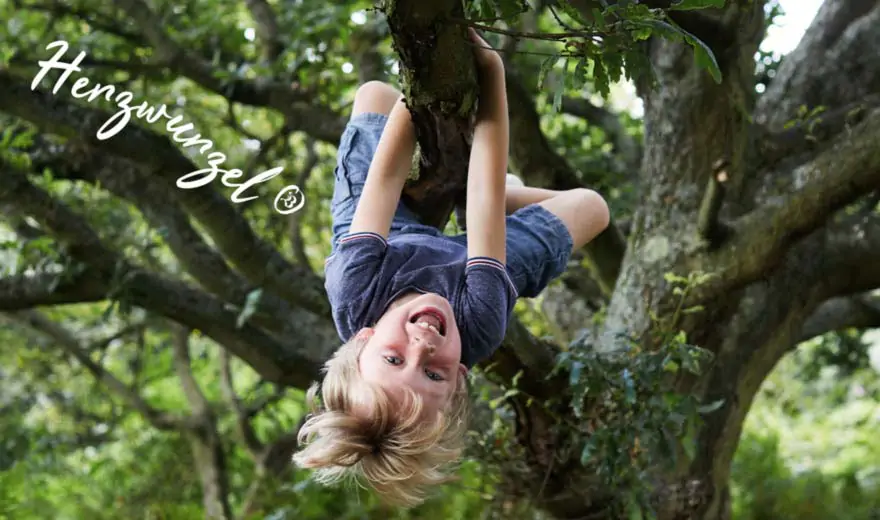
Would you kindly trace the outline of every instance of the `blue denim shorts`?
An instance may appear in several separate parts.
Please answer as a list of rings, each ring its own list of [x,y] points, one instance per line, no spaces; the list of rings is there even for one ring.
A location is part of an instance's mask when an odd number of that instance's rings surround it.
[[[520,297],[535,297],[554,279],[563,273],[572,252],[573,243],[570,234],[561,219],[542,206],[535,204],[520,209],[506,217],[507,237],[507,269],[517,287]],[[333,239],[331,253],[335,252],[338,239],[348,231],[353,219],[357,203],[361,194],[372,159],[387,121],[387,116],[374,113],[365,113],[354,116],[348,123],[341,138],[338,150],[334,190],[331,205]],[[420,233],[443,237],[442,231],[419,222],[417,217],[401,200],[394,214],[390,234]],[[466,245],[466,233],[445,238]]]

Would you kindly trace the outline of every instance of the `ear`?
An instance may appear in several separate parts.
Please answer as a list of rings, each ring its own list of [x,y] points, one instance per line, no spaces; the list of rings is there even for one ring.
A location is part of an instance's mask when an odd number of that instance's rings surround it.
[[[462,377],[466,377],[468,372],[468,371],[467,367],[463,364],[459,364],[459,372],[461,376]]]
[[[375,331],[373,328],[368,327],[364,327],[356,334],[356,339],[361,340],[369,340],[373,335]]]

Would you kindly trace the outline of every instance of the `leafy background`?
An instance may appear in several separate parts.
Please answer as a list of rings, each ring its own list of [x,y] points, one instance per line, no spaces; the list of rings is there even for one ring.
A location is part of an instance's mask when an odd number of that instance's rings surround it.
[[[0,461],[0,519],[203,518],[202,490],[187,441],[175,432],[160,431],[110,393],[53,339],[23,332],[13,321],[0,322]],[[880,385],[866,339],[846,331],[816,339],[781,361],[763,387],[747,421],[732,470],[735,519],[864,520],[880,516]],[[19,71],[47,55],[45,44],[59,37],[89,50],[92,80],[124,86],[141,99],[164,104],[185,115],[235,163],[248,165],[250,170],[279,166],[305,189],[307,200],[297,240],[286,240],[290,228],[270,210],[271,190],[244,209],[254,228],[288,255],[303,257],[318,271],[329,248],[329,207],[335,146],[285,131],[283,118],[273,111],[228,105],[224,99],[150,64],[148,53],[124,40],[132,23],[115,27],[116,37],[99,28],[116,23],[99,2],[56,3],[0,2],[0,64]],[[286,2],[277,10],[285,54],[272,65],[262,65],[250,14],[242,2],[207,1],[196,4],[156,3],[176,21],[165,29],[183,46],[226,64],[224,74],[249,78],[270,74],[309,89],[319,103],[345,113],[359,81],[367,49],[377,56],[381,74],[394,83],[397,71],[384,27],[368,2],[331,3],[313,0]],[[476,395],[482,409],[492,412],[486,427],[473,435],[471,453],[458,480],[424,506],[408,511],[389,509],[358,488],[326,489],[312,483],[307,472],[293,470],[263,481],[256,463],[239,441],[235,421],[221,386],[222,357],[213,344],[197,336],[191,339],[192,372],[209,401],[217,404],[233,509],[243,506],[255,481],[261,481],[254,518],[280,519],[441,518],[542,518],[516,497],[496,496],[498,468],[511,433],[496,388],[478,379]],[[639,118],[604,105],[619,124],[604,129],[576,116],[570,100],[588,93],[601,105],[602,94],[625,99],[612,55],[598,71],[585,61],[557,59],[547,42],[529,42],[515,58],[523,75],[540,80],[531,85],[546,136],[581,171],[607,171],[605,186],[615,215],[625,220],[636,203],[620,152],[639,145],[642,129]],[[174,371],[168,330],[150,316],[122,306],[85,304],[55,308],[45,314],[69,329],[81,347],[127,384],[133,384],[156,409],[185,412],[189,406]],[[40,185],[79,210],[118,247],[143,260],[176,269],[158,234],[133,208],[84,183],[60,181],[47,171]],[[233,381],[243,402],[261,405],[251,424],[260,439],[271,440],[293,431],[304,412],[302,390],[273,388],[242,363],[232,361]],[[42,267],[59,259],[57,244],[47,239],[14,241],[9,234],[0,252],[4,276]],[[36,134],[28,125],[0,114],[0,149],[12,155]],[[557,333],[542,313],[543,299],[518,304],[517,311],[533,334]],[[91,25],[63,13],[79,9],[92,11]],[[766,82],[778,60],[758,57]],[[249,59],[238,66],[224,59],[227,48]],[[711,73],[711,60],[695,42],[695,53]],[[536,30],[549,30],[554,23],[547,17],[535,20]],[[622,54],[618,67],[638,60],[638,53]]]

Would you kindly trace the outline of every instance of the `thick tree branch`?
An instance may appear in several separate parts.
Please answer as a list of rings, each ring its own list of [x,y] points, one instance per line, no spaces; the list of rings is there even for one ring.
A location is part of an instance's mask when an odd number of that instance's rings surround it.
[[[768,132],[762,127],[756,128],[761,164],[765,167],[772,167],[781,162],[788,164],[801,164],[805,155],[814,154],[825,144],[860,122],[872,110],[880,106],[880,95],[869,95],[854,102],[835,109],[821,111],[814,115],[785,129],[774,132]]]
[[[267,379],[276,382],[306,387],[317,373],[321,358],[316,355],[312,339],[306,340],[301,336],[279,340],[247,322],[240,328],[235,327],[237,316],[221,301],[179,282],[173,282],[137,268],[105,246],[84,219],[27,181],[26,176],[0,161],[0,168],[5,182],[0,188],[0,200],[16,208],[20,213],[32,216],[68,247],[69,251],[75,258],[88,264],[92,270],[106,280],[114,280],[113,292],[119,297],[128,299],[135,304],[201,331],[246,361]],[[300,325],[321,330],[317,322],[307,325],[308,321]]]
[[[796,344],[830,332],[854,328],[859,329],[880,328],[880,295],[863,294],[858,296],[833,298],[820,305],[805,322],[801,333],[797,340]]]
[[[514,319],[509,322],[504,341],[489,360],[483,363],[482,367],[496,380],[509,384],[521,372],[517,386],[526,394],[540,399],[555,396],[564,395],[565,389],[554,382],[545,380],[555,365],[556,357],[560,347],[532,335],[519,319]]]
[[[0,311],[9,311],[25,309],[41,306],[96,302],[106,298],[108,289],[102,281],[91,273],[75,273],[64,272],[60,273],[27,273],[4,277],[0,277]]]
[[[463,3],[453,0],[438,0],[431,2],[416,0],[393,0],[384,3],[383,8],[392,37],[393,48],[399,56],[405,97],[412,115],[418,142],[419,171],[417,180],[408,184],[401,199],[418,214],[422,222],[443,229],[456,203],[464,199],[473,117],[478,99],[478,83],[472,48],[464,26],[449,21],[464,18]]]
[[[7,314],[19,323],[50,338],[61,348],[73,357],[101,383],[113,393],[125,401],[130,407],[138,412],[151,424],[158,429],[167,430],[186,430],[194,428],[196,424],[192,419],[156,409],[147,403],[138,393],[90,358],[88,354],[73,334],[38,311],[21,311]]]
[[[102,187],[130,201],[147,219],[154,229],[162,230],[164,239],[185,270],[206,289],[243,309],[249,295],[257,288],[228,267],[223,257],[192,227],[187,216],[173,200],[173,193],[170,189],[148,177],[130,162],[100,153],[79,153],[70,146],[42,142],[29,149],[33,169],[40,172],[46,167],[66,178],[79,179],[97,183]],[[254,314],[250,319],[285,336],[297,333],[291,326],[297,321],[295,314],[305,312],[299,309],[292,309],[288,303],[270,293],[263,293]]]
[[[760,98],[756,109],[757,121],[775,132],[781,130],[785,123],[795,117],[799,107],[805,106],[810,110],[821,106],[835,108],[854,102],[880,89],[880,54],[865,50],[880,48],[880,33],[876,29],[880,24],[880,4],[873,0],[825,0],[797,49],[784,59],[768,89]]]
[[[188,77],[203,87],[232,101],[259,107],[271,108],[284,114],[291,129],[304,132],[319,140],[336,145],[344,129],[346,118],[330,108],[314,102],[313,93],[301,92],[278,80],[262,78],[254,80],[243,78],[228,80],[218,80],[218,71],[211,68],[206,59],[179,47],[170,39],[159,39],[158,43],[148,40],[163,56],[159,63],[140,66],[132,70],[131,64],[120,63],[121,69],[137,73],[148,72],[155,75],[161,69],[169,69],[183,76]],[[117,36],[136,45],[146,45],[143,36],[120,29],[120,24],[111,20],[97,21],[92,12],[62,6],[58,4],[46,5],[28,5],[27,8],[73,17],[106,33]],[[137,14],[148,13],[148,20],[157,23],[157,18],[143,3],[137,2],[132,7]],[[163,34],[162,25],[161,21],[142,32],[153,37]],[[243,63],[244,58],[227,57],[227,61]]]
[[[698,300],[754,280],[780,260],[785,252],[796,242],[821,226],[838,210],[876,189],[880,181],[880,149],[876,145],[880,131],[880,109],[875,109],[851,132],[838,138],[829,148],[799,170],[800,176],[804,180],[801,188],[749,213],[733,224],[734,235],[726,246],[708,257],[706,272],[713,272],[719,275],[695,291],[694,296]]]
[[[101,110],[83,108],[43,92],[33,92],[19,80],[0,71],[0,110],[23,118],[52,133],[70,138],[81,139],[87,143],[86,153],[93,150],[136,162],[155,177],[173,185],[177,177],[200,169],[166,138],[131,124],[111,140],[100,141],[94,137],[103,122],[110,118],[111,114]],[[220,251],[255,284],[276,292],[281,296],[322,316],[329,316],[329,305],[326,299],[322,281],[305,267],[294,265],[285,260],[273,246],[256,235],[248,223],[227,200],[209,186],[198,190],[174,189],[174,194],[187,210],[203,224]]]
[[[815,279],[803,281],[818,285],[824,299],[861,293],[880,288],[880,214],[866,214],[859,212],[843,218],[838,222],[828,225],[823,234],[824,248],[821,261],[822,269]]]

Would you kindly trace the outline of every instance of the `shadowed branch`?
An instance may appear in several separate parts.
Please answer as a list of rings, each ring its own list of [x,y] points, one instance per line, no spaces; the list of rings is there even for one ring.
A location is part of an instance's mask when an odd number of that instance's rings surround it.
[[[314,348],[301,343],[301,347],[283,343],[252,324],[245,322],[241,328],[236,328],[237,313],[229,310],[224,302],[184,284],[150,273],[133,265],[105,246],[86,220],[28,181],[25,174],[0,161],[0,170],[6,182],[0,186],[0,201],[20,214],[31,216],[67,247],[69,253],[102,280],[113,280],[112,291],[115,296],[201,331],[246,361],[269,380],[307,386],[317,372],[319,364],[318,358],[306,357],[315,354]]]
[[[158,429],[165,430],[191,430],[199,425],[190,417],[175,414],[157,409],[148,404],[140,394],[90,358],[84,347],[73,334],[61,325],[53,321],[38,311],[29,310],[6,314],[15,321],[50,338],[57,346],[61,348],[74,358],[112,393],[125,401],[127,405],[139,413],[151,424]]]
[[[48,132],[65,137],[86,140],[85,153],[103,153],[135,162],[155,179],[174,185],[181,175],[201,170],[165,137],[148,130],[131,125],[111,140],[99,141],[94,137],[103,122],[112,116],[106,111],[81,107],[41,91],[32,92],[27,84],[0,70],[0,110],[28,120]],[[269,243],[258,236],[230,202],[208,186],[197,190],[176,188],[174,195],[188,211],[199,220],[213,240],[220,252],[257,285],[270,288],[289,301],[300,304],[319,315],[329,317],[329,305],[326,299],[322,281],[307,269],[290,263]]]
[[[880,295],[863,294],[850,297],[838,297],[830,299],[819,306],[805,322],[795,345],[826,333],[853,328],[857,329],[880,328]]]

